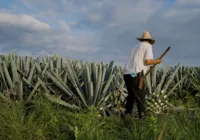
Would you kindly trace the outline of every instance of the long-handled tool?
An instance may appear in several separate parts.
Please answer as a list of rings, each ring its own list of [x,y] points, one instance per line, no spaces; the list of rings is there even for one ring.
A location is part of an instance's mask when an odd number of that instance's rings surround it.
[[[144,75],[140,76],[139,81],[139,87],[137,88],[142,89],[144,80],[145,78],[157,64],[156,64],[154,65],[153,65],[147,73],[143,76]],[[171,48],[171,46],[169,46],[165,51],[159,58],[160,59],[162,59]]]

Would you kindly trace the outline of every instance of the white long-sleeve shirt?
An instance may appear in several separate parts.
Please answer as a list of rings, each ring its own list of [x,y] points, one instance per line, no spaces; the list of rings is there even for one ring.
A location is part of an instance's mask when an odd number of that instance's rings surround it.
[[[123,73],[124,74],[131,74],[132,72],[137,73],[142,71],[143,70],[145,74],[148,71],[149,67],[150,66],[145,65],[144,62],[145,59],[153,59],[153,56],[152,45],[146,42],[141,42],[135,46],[131,52],[131,54],[130,54],[127,62],[124,68]]]

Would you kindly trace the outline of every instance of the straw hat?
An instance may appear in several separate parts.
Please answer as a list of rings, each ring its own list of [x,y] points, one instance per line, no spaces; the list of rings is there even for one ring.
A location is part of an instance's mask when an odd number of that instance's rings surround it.
[[[151,38],[151,36],[149,32],[148,31],[144,31],[142,35],[142,37],[136,39],[140,41],[141,41],[145,39],[145,40],[149,40],[150,42],[150,44],[154,44],[155,42],[155,40]]]

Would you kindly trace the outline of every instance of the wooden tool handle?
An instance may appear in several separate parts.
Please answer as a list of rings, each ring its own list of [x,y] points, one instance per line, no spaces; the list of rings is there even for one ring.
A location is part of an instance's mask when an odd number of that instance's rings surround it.
[[[159,58],[162,59],[171,48],[171,46],[169,46],[165,51]]]

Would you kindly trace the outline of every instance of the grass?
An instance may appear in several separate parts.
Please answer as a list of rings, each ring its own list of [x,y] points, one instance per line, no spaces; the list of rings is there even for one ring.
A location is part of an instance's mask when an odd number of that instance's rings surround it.
[[[200,139],[200,133],[199,135],[200,127],[200,113],[196,112],[176,112],[166,115],[162,115],[154,117],[150,117],[142,120],[135,118],[128,117],[124,119],[120,119],[118,116],[114,116],[102,118],[98,114],[92,106],[89,110],[82,110],[82,112],[72,112],[60,106],[54,104],[44,99],[38,99],[38,100],[30,104],[25,105],[19,102],[13,105],[10,105],[0,100],[0,140],[50,140],[54,139],[59,140],[125,140],[131,140],[135,139],[140,140],[157,140],[163,128],[165,123],[167,123],[165,130],[163,131],[162,140],[189,140],[187,139],[194,140]]]

